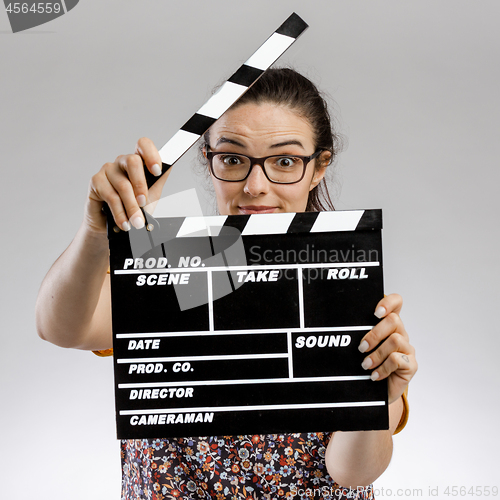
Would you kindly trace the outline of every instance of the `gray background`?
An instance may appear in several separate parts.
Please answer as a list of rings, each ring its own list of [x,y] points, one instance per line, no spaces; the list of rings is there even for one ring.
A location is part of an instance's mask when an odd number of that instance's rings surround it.
[[[422,0],[414,2],[396,0],[207,2],[156,0],[82,0],[74,10],[50,23],[13,36],[4,10],[0,8],[1,112],[0,132],[2,168],[1,323],[0,466],[2,498],[81,499],[119,498],[120,462],[118,442],[114,438],[112,362],[85,352],[61,349],[39,340],[35,331],[33,310],[38,287],[49,267],[71,240],[80,223],[88,182],[102,164],[132,150],[138,137],[150,136],[160,147],[209,96],[212,87],[226,79],[294,9],[312,26],[282,60],[308,75],[335,99],[338,119],[349,143],[335,170],[334,188],[337,209],[384,208],[385,291],[401,293],[405,300],[403,318],[418,353],[420,369],[410,388],[411,415],[409,425],[395,440],[394,458],[388,470],[376,483],[380,498],[386,498],[387,490],[422,488],[423,498],[436,486],[442,499],[446,486],[500,486],[498,479],[498,242],[498,176],[500,5],[497,0]],[[191,186],[189,160],[176,166],[169,189],[173,192]]]

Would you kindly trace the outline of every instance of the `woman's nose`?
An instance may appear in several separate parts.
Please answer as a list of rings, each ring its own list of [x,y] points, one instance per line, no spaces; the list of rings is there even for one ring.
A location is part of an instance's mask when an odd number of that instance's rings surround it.
[[[250,196],[255,197],[268,192],[269,188],[270,182],[267,178],[261,165],[259,164],[254,164],[250,173],[248,177],[245,182],[244,192]]]

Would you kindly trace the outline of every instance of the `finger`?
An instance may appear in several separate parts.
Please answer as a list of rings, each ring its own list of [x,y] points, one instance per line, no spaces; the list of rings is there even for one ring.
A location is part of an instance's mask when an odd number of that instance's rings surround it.
[[[395,312],[391,312],[376,325],[362,338],[358,349],[362,352],[366,352],[372,350],[382,341],[394,333],[398,333],[409,341],[409,337],[405,329],[402,321],[399,315]]]
[[[89,190],[89,199],[93,201],[107,203],[110,209],[116,224],[123,230],[126,231],[130,230],[130,226],[127,215],[120,196],[119,195],[110,183],[105,173],[105,168],[112,164],[106,164],[100,171],[91,178]]]
[[[373,352],[362,361],[362,366],[365,370],[370,369],[374,369],[381,365],[393,352],[412,355],[414,356],[415,352],[414,348],[409,344],[408,340],[398,333],[394,333],[389,337]]]
[[[137,143],[135,152],[142,157],[146,166],[151,173],[156,176],[160,176],[162,172],[162,161],[159,153],[153,142],[149,139],[143,136]]]
[[[401,310],[403,304],[403,300],[401,296],[397,294],[391,294],[384,297],[377,305],[374,313],[379,319],[384,317],[388,314],[392,312],[399,314]]]
[[[404,380],[407,384],[410,381],[417,369],[416,361],[413,355],[396,352],[392,352],[384,362],[384,363],[371,373],[371,380],[383,380],[393,373],[398,375],[400,379]]]
[[[144,172],[144,167],[142,158],[136,154],[129,155],[123,155],[116,158],[115,162],[119,167],[122,172],[126,174],[127,180],[131,186],[135,197],[136,203],[139,207],[143,207],[147,204],[148,198],[148,188]],[[120,176],[115,176],[113,171],[110,171],[113,181],[122,183],[124,179]],[[123,183],[124,192],[130,193],[128,187]],[[117,186],[113,184],[116,190]]]
[[[122,157],[118,157],[113,166],[105,170],[106,177],[120,198],[127,216],[131,224],[138,229],[144,227],[144,218],[141,209],[141,204],[146,202],[147,187],[145,187],[146,195],[138,195],[134,188],[133,182],[137,184],[137,180],[131,181],[130,176],[134,177],[138,175],[141,176],[144,182],[144,173],[140,157],[136,155],[127,155]],[[141,164],[140,173],[138,173],[138,164]],[[131,173],[135,170],[135,174]],[[141,196],[145,197],[142,200]]]

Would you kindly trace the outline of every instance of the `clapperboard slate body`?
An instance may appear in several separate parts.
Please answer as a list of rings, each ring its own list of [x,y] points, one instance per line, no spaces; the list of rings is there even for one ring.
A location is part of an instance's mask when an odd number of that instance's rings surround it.
[[[385,381],[373,382],[361,366],[364,355],[357,350],[360,340],[377,321],[373,313],[383,293],[381,232],[382,218],[380,210],[349,211],[155,219],[147,215],[147,228],[125,232],[109,230],[110,248],[117,425],[119,438],[148,438],[181,436],[382,429],[388,428],[387,385]]]

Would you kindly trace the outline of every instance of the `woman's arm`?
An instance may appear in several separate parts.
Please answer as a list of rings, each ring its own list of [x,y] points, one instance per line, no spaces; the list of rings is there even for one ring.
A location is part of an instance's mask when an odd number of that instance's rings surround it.
[[[60,346],[94,350],[110,348],[112,344],[109,276],[107,278],[108,260],[108,243],[106,231],[106,218],[102,211],[104,203],[108,204],[117,225],[124,230],[130,230],[130,226],[143,227],[144,221],[140,208],[161,195],[161,190],[169,173],[165,173],[149,192],[144,175],[144,163],[153,174],[161,173],[161,161],[158,151],[150,140],[143,138],[138,141],[135,154],[120,156],[112,163],[106,163],[91,180],[83,222],[74,240],[54,264],[41,284],[36,306],[36,321],[38,333],[41,338]]]
[[[71,244],[52,266],[41,285],[36,305],[36,320],[38,333],[41,338],[60,346],[84,349],[104,349],[112,346],[109,278],[107,278],[108,261],[108,245],[106,233],[94,233],[83,223]]]
[[[392,458],[392,437],[402,416],[403,408],[402,395],[409,382],[417,370],[414,348],[410,345],[408,335],[399,316],[403,301],[399,295],[393,294],[381,299],[376,309],[377,316],[383,318],[372,330],[365,335],[360,344],[360,350],[365,353],[380,345],[363,360],[363,368],[372,370],[371,376],[374,383],[388,378],[389,430],[375,431],[336,432],[331,439],[326,452],[326,463],[329,473],[336,482],[345,487],[368,486],[384,472]]]

